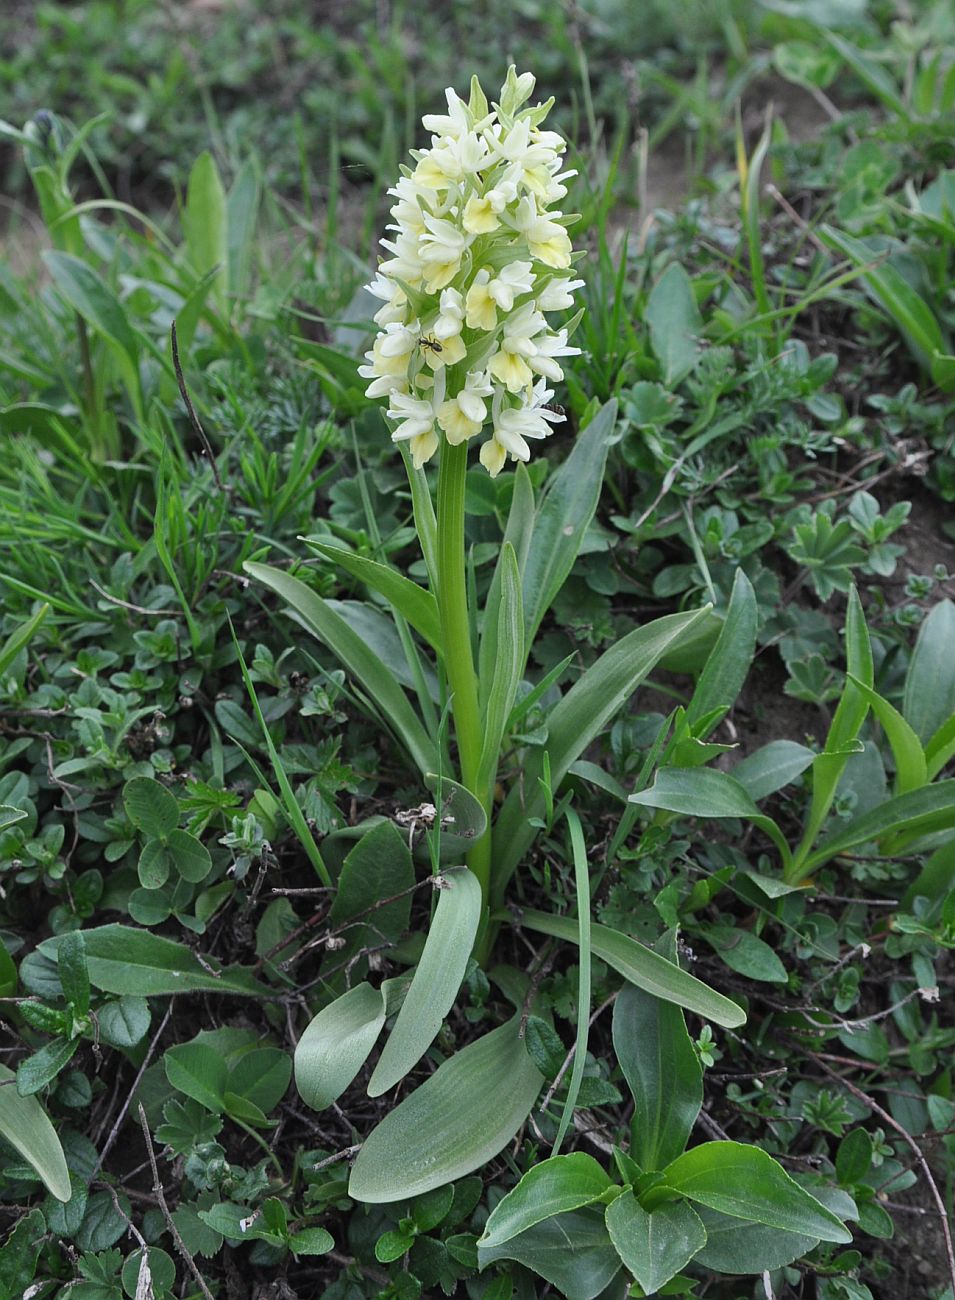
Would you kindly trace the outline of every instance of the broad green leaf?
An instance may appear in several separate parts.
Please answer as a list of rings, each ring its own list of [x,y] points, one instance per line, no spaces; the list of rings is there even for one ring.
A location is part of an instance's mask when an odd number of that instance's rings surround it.
[[[645,1171],[657,1171],[683,1152],[703,1102],[702,1069],[679,1007],[628,983],[620,992],[614,1005],[612,1027],[614,1051],[635,1102],[631,1125],[631,1155]]]
[[[90,981],[93,986],[107,992],[147,997],[156,995],[201,991],[257,996],[267,993],[268,989],[257,981],[251,972],[241,967],[216,968],[216,963],[205,957],[201,963],[192,951],[184,945],[148,932],[117,924],[111,924],[83,931]],[[55,937],[41,942],[38,949],[45,957],[55,958],[62,937]]]
[[[702,1222],[694,1210],[684,1202],[664,1203],[648,1214],[630,1191],[625,1191],[606,1208],[606,1225],[612,1241],[625,1266],[649,1297],[657,1293],[662,1286],[680,1272],[706,1243],[707,1237]]]
[[[747,792],[753,800],[759,801],[778,791],[794,780],[812,764],[816,756],[814,752],[806,746],[790,740],[778,740],[766,744],[733,767],[731,775]]]
[[[144,844],[137,863],[137,872],[140,883],[145,890],[159,890],[166,884],[173,869],[173,859],[167,845],[160,839],[151,839]]]
[[[698,1213],[707,1235],[706,1244],[695,1257],[698,1264],[719,1273],[734,1274],[756,1274],[781,1268],[806,1254],[818,1244],[818,1238],[742,1220],[701,1206]]]
[[[292,1073],[292,1061],[287,1052],[276,1047],[265,1046],[256,1048],[242,1055],[229,1072],[227,1083],[228,1091],[246,1101],[250,1102],[265,1114],[270,1113],[281,1101],[288,1089]]]
[[[928,780],[933,780],[955,755],[955,713],[948,720],[940,725],[925,746],[925,754]]]
[[[42,256],[57,288],[76,311],[100,333],[114,342],[134,366],[138,363],[139,346],[122,304],[102,278],[80,259],[67,253],[53,250],[44,252]]]
[[[908,107],[894,82],[882,66],[871,59],[861,50],[836,32],[820,25],[819,33],[850,67],[864,86],[903,122],[908,121],[910,116]]]
[[[924,746],[955,712],[955,602],[944,600],[934,607],[922,623],[906,676],[902,713]]]
[[[333,954],[335,966],[356,955],[362,947],[397,941],[408,928],[415,876],[411,853],[406,839],[391,821],[382,821],[367,830],[345,858],[338,881],[338,888],[329,913],[329,924],[345,941],[344,947]],[[353,978],[359,978],[360,974],[353,971]]]
[[[213,1113],[220,1114],[225,1109],[224,1096],[228,1071],[226,1062],[222,1055],[210,1045],[199,1042],[188,1042],[168,1048],[163,1057],[164,1068],[169,1084]]]
[[[49,604],[43,603],[37,609],[32,616],[27,619],[5,640],[0,648],[0,676],[5,674],[20,652],[31,640],[51,609]]]
[[[649,327],[652,348],[662,367],[663,381],[668,388],[675,388],[695,367],[702,350],[703,321],[694,295],[692,281],[681,264],[672,262],[657,281],[650,294],[644,315]]]
[[[496,619],[495,639],[496,651],[490,683],[487,687],[482,683],[479,695],[487,700],[484,712],[484,742],[478,768],[477,789],[485,789],[496,771],[503,737],[525,666],[524,633],[521,580],[515,551],[509,542],[505,541],[499,561],[500,581],[497,611],[488,611],[486,617]]]
[[[27,819],[29,815],[26,811],[6,804],[0,804],[0,832],[4,831],[17,824]]]
[[[18,982],[17,968],[5,945],[0,940],[0,998],[12,997],[16,993]]]
[[[840,1141],[836,1156],[836,1173],[839,1183],[845,1186],[850,1186],[861,1181],[869,1171],[871,1165],[873,1152],[873,1141],[865,1129],[858,1127],[850,1130]]]
[[[260,175],[256,161],[250,157],[240,167],[228,195],[226,219],[228,260],[227,284],[230,292],[237,295],[245,294],[250,286],[252,262],[261,193]]]
[[[726,617],[716,643],[708,657],[686,712],[686,722],[692,728],[713,710],[730,708],[735,702],[751,667],[755,650],[757,626],[757,608],[755,595],[751,584],[741,568],[736,573]]]
[[[81,931],[72,931],[62,936],[57,955],[58,972],[65,1000],[73,1004],[75,1014],[82,1016],[86,1015],[90,1006],[90,983],[85,951],[85,942]]]
[[[904,909],[910,910],[917,896],[926,897],[932,905],[932,915],[936,914],[949,892],[955,884],[955,836],[933,851],[928,858],[919,874],[903,895],[902,903]]]
[[[529,1115],[543,1079],[523,1045],[519,1015],[448,1058],[431,1077],[387,1115],[364,1142],[351,1173],[348,1192],[355,1200],[368,1203],[387,1203],[421,1194],[481,1168],[511,1141]]]
[[[548,745],[552,786],[556,789],[573,763],[582,754],[668,650],[681,642],[705,614],[705,610],[666,616],[626,635],[606,652],[575,683],[548,715]],[[537,833],[530,819],[542,817],[545,810],[544,795],[538,783],[543,773],[542,753],[535,749],[526,757],[523,782],[510,790],[494,827],[495,901],[501,900],[507,883]]]
[[[79,1039],[55,1038],[29,1057],[20,1062],[16,1076],[17,1081],[16,1085],[17,1091],[22,1097],[32,1096],[48,1085],[71,1060],[79,1046]]]
[[[479,1269],[483,1269],[496,1260],[512,1259],[539,1274],[569,1300],[591,1300],[605,1292],[620,1270],[620,1259],[607,1232],[602,1211],[597,1206],[584,1208],[545,1220],[498,1247],[478,1248]]]
[[[558,1155],[533,1166],[493,1209],[478,1243],[480,1249],[493,1249],[544,1220],[586,1206],[598,1200],[612,1185],[611,1179],[593,1157],[582,1152],[566,1155]]]
[[[166,837],[178,825],[180,817],[179,806],[175,796],[157,781],[147,777],[136,777],[125,783],[123,790],[123,801],[127,815],[134,826],[150,839]]]
[[[218,273],[213,292],[220,307],[224,307],[228,291],[229,253],[228,212],[226,196],[216,164],[210,152],[205,150],[196,160],[189,175],[185,209],[183,215],[183,226],[190,263],[200,278],[217,269]]]
[[[595,923],[591,928],[591,946],[593,954],[615,969],[628,981],[656,997],[683,1007],[718,1024],[733,1028],[745,1024],[746,1014],[739,1006],[642,944],[624,934]],[[579,937],[576,919],[548,914],[531,909],[522,909],[519,923],[530,929],[575,943]]]
[[[716,924],[703,927],[702,934],[731,969],[751,979],[767,982],[787,983],[788,975],[784,965],[770,945],[749,931],[727,924]]]
[[[873,713],[883,729],[891,747],[896,765],[896,793],[901,794],[925,785],[928,779],[925,755],[918,737],[904,717],[891,703],[858,679],[852,678],[853,683],[868,702]]]
[[[786,865],[791,861],[789,847],[775,821],[761,812],[744,787],[730,774],[712,768],[662,768],[657,772],[653,786],[630,796],[629,802],[698,818],[741,818],[759,827],[773,841]]]
[[[861,240],[823,224],[817,227],[817,232],[824,243],[860,268],[865,267],[861,277],[870,295],[886,312],[898,328],[921,365],[929,369],[935,352],[945,352],[945,340],[940,326],[933,311],[896,268],[883,260],[882,255]]]
[[[295,1255],[313,1256],[326,1254],[334,1248],[334,1239],[328,1231],[321,1227],[311,1227],[290,1234],[288,1241],[289,1248]]]
[[[308,545],[373,590],[385,597],[399,614],[437,651],[441,650],[441,631],[437,602],[432,594],[391,567],[369,559],[317,538],[306,538]]]
[[[97,1011],[97,1022],[100,1038],[114,1046],[125,1049],[132,1048],[144,1038],[149,1028],[151,1016],[148,1002],[144,998],[129,995],[125,995],[114,1001],[108,1002]]]
[[[191,883],[199,883],[207,877],[212,869],[212,860],[208,849],[191,833],[177,828],[169,833],[167,840],[167,846],[171,859],[178,874],[185,880]]]
[[[477,878],[464,866],[446,871],[438,882],[438,900],[424,948],[402,1006],[368,1085],[368,1095],[375,1098],[392,1088],[412,1070],[433,1042],[460,989],[482,914],[482,891]]]
[[[617,410],[616,401],[610,401],[601,408],[575,441],[566,460],[551,476],[536,512],[526,558],[521,564],[521,549],[515,539],[514,544],[523,581],[524,644],[528,649],[532,646],[541,622],[564,583],[574,563],[597,506]]]
[[[20,1097],[14,1084],[15,1073],[6,1066],[0,1064],[0,1136],[12,1146],[28,1163],[51,1194],[64,1204],[71,1199],[72,1191],[69,1172],[59,1139],[40,1103],[33,1097]]]
[[[324,1008],[314,1017],[298,1042],[294,1056],[295,1086],[304,1102],[314,1110],[320,1111],[333,1103],[352,1082],[373,1049],[386,1018],[385,1002],[381,991],[364,982],[355,986]]]
[[[793,859],[792,868],[785,874],[794,883],[798,883],[808,872],[806,861],[830,808],[850,754],[869,709],[868,702],[853,683],[854,678],[871,688],[873,684],[873,657],[863,611],[856,591],[853,587],[849,593],[846,616],[845,642],[848,677],[831,722],[824,750],[814,761],[812,769],[812,799],[802,839]]]
[[[822,1240],[845,1244],[852,1238],[840,1219],[796,1183],[775,1160],[760,1148],[731,1141],[716,1141],[702,1144],[683,1154],[665,1168],[663,1186],[673,1189],[689,1199],[730,1216],[763,1224],[787,1232],[794,1232]]]
[[[955,827],[955,779],[949,779],[892,798],[860,817],[841,826],[820,844],[819,848],[806,859],[805,874],[810,873],[832,858],[851,849],[880,839],[888,834],[903,835],[908,840],[918,835]]]
[[[426,732],[390,669],[324,600],[299,580],[271,566],[246,561],[243,567],[254,579],[261,582],[290,605],[304,626],[320,639],[355,677],[379,709],[386,723],[393,728],[422,774],[439,768],[437,747]]]
[[[535,516],[534,490],[526,467],[519,461],[514,476],[513,494],[502,546],[486,600],[486,611],[497,611],[501,598],[503,544],[509,544],[513,549],[522,580],[533,535]],[[479,702],[482,709],[486,708],[486,694],[493,679],[497,653],[497,620],[485,614],[480,643],[478,668],[479,684]]]

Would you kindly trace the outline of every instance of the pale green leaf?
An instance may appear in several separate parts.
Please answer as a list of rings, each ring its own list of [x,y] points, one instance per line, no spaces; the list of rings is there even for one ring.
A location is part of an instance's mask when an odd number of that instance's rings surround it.
[[[326,645],[355,677],[380,710],[385,721],[393,728],[422,774],[439,769],[437,747],[428,735],[390,669],[325,601],[301,581],[271,566],[246,561],[244,568],[252,577],[272,590],[290,605],[304,625]]]
[[[0,1065],[0,1134],[32,1167],[41,1181],[55,1198],[64,1203],[70,1200],[72,1192],[69,1172],[59,1139],[43,1108],[34,1096],[22,1097],[17,1092],[14,1072],[4,1065]]]
[[[317,1112],[332,1104],[352,1082],[373,1049],[385,1020],[385,1002],[381,991],[364,982],[355,986],[320,1011],[312,1020],[299,1041],[294,1053],[294,1071],[296,1088],[305,1103]]]
[[[438,901],[423,951],[402,1006],[368,1085],[368,1096],[376,1097],[389,1090],[414,1068],[438,1034],[445,1016],[453,1004],[464,976],[482,914],[482,892],[477,878],[464,866],[445,871],[438,881]]]
[[[467,1046],[443,1063],[431,1077],[389,1113],[364,1142],[351,1173],[348,1192],[355,1200],[368,1203],[387,1203],[419,1195],[480,1169],[510,1142],[525,1121],[538,1094],[543,1079],[524,1047],[518,1016]]]

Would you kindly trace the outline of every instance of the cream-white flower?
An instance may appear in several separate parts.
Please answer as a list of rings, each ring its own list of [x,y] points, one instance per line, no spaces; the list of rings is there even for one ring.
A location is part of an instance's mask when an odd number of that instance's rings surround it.
[[[453,288],[446,288],[441,292],[439,309],[440,313],[434,327],[434,334],[440,340],[449,339],[460,334],[464,323],[465,309],[464,299],[459,291]]]
[[[582,282],[571,278],[572,247],[558,205],[574,172],[562,169],[566,145],[559,133],[541,128],[550,103],[524,108],[534,89],[534,77],[511,68],[493,108],[475,80],[468,101],[447,90],[447,113],[428,115],[422,121],[431,138],[430,147],[412,151],[413,169],[407,168],[388,193],[394,201],[378,273],[369,290],[381,304],[374,318],[380,330],[360,369],[370,397],[386,397],[395,440],[409,445],[415,465],[424,465],[443,441],[452,446],[476,437],[489,423],[493,433],[481,446],[480,461],[495,475],[508,459],[527,460],[533,440],[545,437],[556,415],[546,409],[545,384],[563,378],[558,358],[577,354],[564,331],[548,322],[548,313],[568,311]]]

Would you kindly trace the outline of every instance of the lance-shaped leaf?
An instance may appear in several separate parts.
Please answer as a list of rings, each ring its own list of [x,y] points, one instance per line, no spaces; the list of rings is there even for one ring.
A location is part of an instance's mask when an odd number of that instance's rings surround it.
[[[791,859],[789,847],[775,821],[761,812],[744,787],[729,774],[711,768],[663,768],[658,771],[652,787],[631,795],[629,801],[644,806],[702,818],[742,818],[761,828],[778,848],[784,863],[787,867]]]
[[[441,633],[437,602],[432,594],[389,566],[351,552],[318,538],[306,538],[308,545],[370,588],[386,598],[397,612],[437,651],[441,649]]]
[[[244,570],[277,594],[289,604],[305,627],[327,646],[357,680],[404,745],[422,774],[436,770],[439,766],[436,746],[423,727],[393,673],[356,632],[319,596],[301,581],[274,567],[246,561]]]
[[[386,1018],[385,999],[381,991],[364,982],[349,990],[320,1011],[309,1024],[298,1043],[294,1055],[294,1077],[297,1090],[305,1103],[317,1112],[332,1104],[353,1081],[374,1047]]]
[[[896,766],[896,793],[901,794],[925,785],[928,779],[926,758],[917,734],[903,716],[891,703],[858,679],[852,678],[853,683],[868,702],[873,713],[882,727],[891,747]]]
[[[789,740],[778,740],[766,744],[735,765],[731,774],[744,788],[753,800],[761,800],[776,792],[794,780],[812,764],[816,756],[814,752],[806,746]]]
[[[568,457],[551,477],[535,514],[531,539],[522,568],[525,645],[531,647],[544,616],[569,575],[597,506],[602,485],[610,438],[616,418],[617,401],[610,401],[601,408],[575,441]]]
[[[579,679],[548,715],[548,751],[552,786],[555,790],[569,769],[601,731],[667,651],[678,645],[707,613],[709,606],[697,611],[666,616],[628,634],[603,654]],[[544,770],[541,752],[537,749],[527,756],[522,784],[511,789],[497,819],[494,832],[495,900],[500,901],[508,880],[538,832],[531,820],[543,817],[546,802],[539,782]]]
[[[14,1083],[16,1077],[13,1071],[0,1064],[0,1135],[28,1162],[44,1185],[55,1198],[64,1203],[70,1200],[72,1193],[70,1177],[61,1144],[45,1112],[34,1096],[20,1096]]]
[[[481,917],[482,897],[480,882],[465,866],[445,871],[438,889],[438,900],[423,952],[401,1009],[368,1085],[368,1096],[376,1097],[389,1090],[414,1068],[438,1034],[445,1016],[453,1004],[461,985]]]
[[[694,1210],[684,1202],[664,1203],[648,1214],[631,1192],[626,1191],[607,1206],[606,1225],[612,1241],[625,1265],[648,1296],[654,1295],[686,1265],[706,1243],[707,1237],[703,1224]]]
[[[544,1080],[524,1047],[518,1015],[445,1061],[431,1077],[384,1118],[364,1142],[351,1173],[348,1192],[356,1200],[368,1203],[387,1203],[416,1196],[469,1174],[487,1163],[511,1141],[526,1119]]]
[[[149,932],[117,924],[111,924],[83,931],[89,980],[93,986],[106,992],[146,997],[167,994],[202,991],[255,996],[266,994],[269,990],[255,979],[251,972],[241,967],[226,967],[217,971],[208,959],[201,963],[195,954],[184,945]],[[56,958],[63,935],[43,941],[38,950],[46,957]]]
[[[955,713],[955,603],[945,599],[935,606],[922,623],[906,676],[902,712],[923,744],[927,744],[933,736]]]
[[[580,1208],[599,1200],[612,1185],[611,1179],[593,1157],[582,1151],[550,1158],[532,1167],[492,1211],[478,1244],[481,1249],[493,1249],[548,1218]]]
[[[716,1141],[703,1144],[681,1155],[664,1170],[662,1187],[674,1190],[689,1199],[728,1215],[826,1241],[844,1243],[851,1240],[851,1235],[840,1219],[795,1182],[776,1161],[760,1148],[731,1141]]]
[[[679,1007],[628,983],[617,997],[613,1010],[612,1033],[615,1053],[634,1099],[630,1155],[647,1171],[657,1171],[683,1152],[701,1107],[703,1098],[702,1069]]]
[[[725,619],[715,645],[707,659],[686,713],[686,722],[691,728],[713,710],[729,708],[735,703],[751,666],[755,649],[757,626],[757,604],[752,586],[742,569],[738,569]]]
[[[553,1285],[568,1300],[594,1300],[599,1295],[614,1295],[608,1288],[621,1269],[621,1261],[607,1231],[601,1206],[586,1206],[581,1209],[547,1219],[497,1247],[478,1247],[479,1269],[499,1259],[513,1259],[537,1273]]]
[[[840,828],[825,840],[806,860],[804,873],[809,874],[831,858],[859,846],[879,839],[890,834],[905,836],[908,842],[915,837],[955,826],[955,779],[949,779],[896,796]]]
[[[521,582],[516,556],[510,543],[505,541],[499,561],[500,583],[495,622],[495,659],[489,667],[492,679],[486,691],[486,706],[484,712],[484,739],[478,770],[477,789],[485,789],[496,770],[504,732],[512,710],[525,665],[523,616]]]
[[[594,954],[620,973],[625,979],[657,997],[676,1004],[725,1027],[735,1028],[746,1022],[746,1015],[742,1008],[655,952],[622,933],[605,926],[595,924],[591,928],[591,949]],[[520,925],[576,944],[578,938],[578,925],[575,919],[524,909],[520,915]]]

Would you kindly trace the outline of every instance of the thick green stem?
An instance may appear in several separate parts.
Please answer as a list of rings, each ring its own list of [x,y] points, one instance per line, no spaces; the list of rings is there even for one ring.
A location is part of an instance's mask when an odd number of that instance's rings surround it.
[[[461,783],[475,795],[490,820],[491,807],[490,790],[478,788],[478,774],[483,738],[472,650],[465,567],[464,512],[467,459],[467,443],[453,446],[444,442],[440,454],[437,501],[437,561],[438,597],[446,673],[452,696],[452,710],[459,756]],[[486,905],[490,886],[490,829],[469,850],[466,862],[480,882]]]

